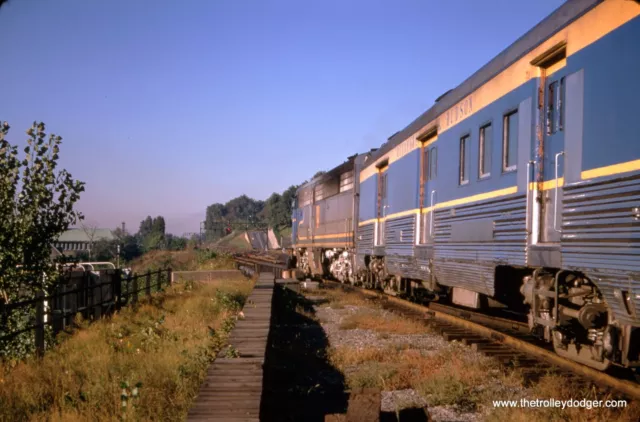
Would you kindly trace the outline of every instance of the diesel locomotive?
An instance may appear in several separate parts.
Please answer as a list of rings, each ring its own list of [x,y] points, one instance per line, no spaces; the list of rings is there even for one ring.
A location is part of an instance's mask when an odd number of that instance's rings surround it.
[[[603,371],[613,364],[629,367],[640,367],[640,107],[640,2],[631,0],[570,0],[455,88],[438,98],[434,105],[377,149],[350,157],[345,163],[299,187],[294,205],[292,243],[299,271],[309,276],[318,275],[399,294],[445,301],[470,308],[503,307],[527,317],[532,332],[551,343],[558,354]]]

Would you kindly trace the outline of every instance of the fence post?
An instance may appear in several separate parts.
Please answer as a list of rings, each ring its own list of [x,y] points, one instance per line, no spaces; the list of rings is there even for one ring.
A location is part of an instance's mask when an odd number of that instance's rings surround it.
[[[49,308],[50,308],[51,321],[52,325],[53,335],[56,336],[59,332],[63,330],[64,326],[64,316],[66,305],[66,284],[59,284],[56,288],[54,292],[56,298],[51,300]]]
[[[169,286],[173,284],[174,280],[173,279],[173,275],[172,268],[168,268],[167,273],[168,271],[168,282]]]
[[[95,278],[92,284],[92,289],[93,305],[92,307],[94,320],[97,321],[101,319],[102,314],[102,310],[104,298],[103,291],[103,287],[101,284],[101,276],[96,283]],[[96,284],[98,289],[99,299],[96,300]]]
[[[137,304],[138,300],[138,274],[134,273],[131,282],[132,280],[131,298],[131,302],[133,305]]]
[[[145,285],[146,294],[149,298],[151,295],[151,272],[152,271],[148,270],[146,276],[146,287]]]
[[[88,303],[86,288],[87,280],[87,275],[86,271],[82,273],[78,286],[78,291],[76,301],[76,313],[80,312],[83,319],[88,319],[88,315],[86,313],[86,307]]]
[[[122,277],[121,269],[116,269],[113,276],[111,286],[111,290],[112,296],[114,303],[115,310],[119,311],[121,308],[121,303],[122,287],[121,280],[122,282],[121,276]]]
[[[35,338],[35,342],[36,352],[37,356],[42,357],[44,353],[45,349],[45,327],[44,314],[45,316],[44,307],[44,294],[41,290],[36,293],[37,300],[36,305],[36,319]]]

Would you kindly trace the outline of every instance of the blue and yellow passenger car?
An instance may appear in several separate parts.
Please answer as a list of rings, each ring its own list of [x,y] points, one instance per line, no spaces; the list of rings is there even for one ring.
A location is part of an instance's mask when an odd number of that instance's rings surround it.
[[[611,363],[640,367],[640,119],[637,104],[640,97],[640,2],[627,0],[570,0],[459,85],[436,100],[435,104],[376,151],[356,174],[358,181],[354,268],[356,281],[397,293],[429,292],[466,307],[501,306],[526,314],[532,330],[553,344],[557,353],[604,371]]]

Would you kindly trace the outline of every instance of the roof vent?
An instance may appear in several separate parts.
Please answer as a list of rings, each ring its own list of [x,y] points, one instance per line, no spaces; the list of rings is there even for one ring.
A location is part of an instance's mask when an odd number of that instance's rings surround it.
[[[390,140],[399,133],[401,132],[399,131],[396,132],[392,135],[390,137],[389,136],[387,140]]]
[[[437,103],[438,102],[453,90],[454,89],[450,89],[443,94],[437,98],[436,98],[435,102]]]

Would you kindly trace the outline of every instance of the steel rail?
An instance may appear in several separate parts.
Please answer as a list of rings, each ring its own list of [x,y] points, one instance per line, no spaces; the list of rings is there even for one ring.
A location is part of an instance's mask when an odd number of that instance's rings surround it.
[[[504,345],[563,369],[591,380],[602,386],[606,386],[623,394],[634,400],[640,400],[640,383],[614,377],[608,374],[562,357],[550,350],[523,339],[513,336],[503,330],[510,330],[522,334],[529,334],[527,324],[505,318],[493,316],[436,303],[427,306],[409,301],[398,297],[377,291],[362,288],[329,280],[322,280],[327,284],[337,286],[388,302],[412,311],[416,311],[434,319],[471,331],[493,342]],[[285,264],[266,262],[262,260],[252,261],[264,265],[272,265],[280,269]],[[234,258],[238,261],[252,262],[251,258]]]
[[[625,394],[635,400],[640,400],[640,384],[630,381],[614,377],[608,374],[559,356],[556,353],[504,332],[456,315],[459,309],[440,304],[426,306],[390,295],[349,285],[349,288],[356,290],[360,293],[396,304],[402,307],[427,314],[436,319],[467,329],[491,340],[508,346],[514,349],[543,360],[573,373],[579,374],[596,382]],[[483,315],[484,319],[502,325],[508,320],[501,318]],[[473,312],[468,312],[477,318],[480,314]],[[521,326],[520,322],[509,321],[517,326]]]

